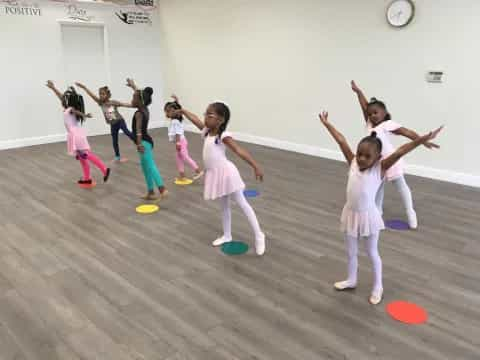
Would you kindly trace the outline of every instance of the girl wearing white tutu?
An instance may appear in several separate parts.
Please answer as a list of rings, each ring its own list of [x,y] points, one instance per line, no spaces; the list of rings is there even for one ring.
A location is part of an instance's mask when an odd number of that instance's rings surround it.
[[[348,256],[348,276],[346,280],[333,284],[337,290],[353,289],[357,286],[358,256],[358,243],[360,238],[365,238],[368,255],[372,262],[374,279],[372,292],[369,300],[371,304],[375,305],[381,302],[383,294],[382,269],[382,262],[378,250],[378,243],[380,231],[384,229],[384,223],[380,212],[375,202],[376,195],[383,181],[387,171],[400,159],[415,148],[432,140],[441,131],[441,127],[402,146],[386,158],[382,158],[382,143],[374,131],[360,142],[354,155],[344,136],[336,130],[334,126],[328,121],[328,112],[323,112],[320,116],[321,121],[338,144],[350,167],[347,188],[347,199],[341,215],[341,228],[344,233]]]

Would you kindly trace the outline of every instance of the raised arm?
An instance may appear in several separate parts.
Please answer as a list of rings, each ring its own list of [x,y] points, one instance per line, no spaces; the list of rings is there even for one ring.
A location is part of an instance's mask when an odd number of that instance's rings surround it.
[[[100,100],[98,96],[97,96],[83,84],[78,82],[76,82],[75,85],[86,92],[99,106],[100,104]]]
[[[251,155],[247,150],[243,148],[234,141],[232,137],[225,137],[223,140],[224,144],[228,146],[232,151],[249,164],[254,170],[255,176],[257,180],[262,181],[264,176],[263,172],[258,165]]]
[[[401,127],[391,132],[392,133],[406,137],[412,140],[416,140],[420,137],[416,132],[410,129],[402,127]],[[428,141],[422,145],[428,148],[431,149],[437,148],[436,149],[441,148],[438,144]]]
[[[362,110],[362,112],[364,116],[365,121],[368,121],[368,115],[367,111],[368,105],[368,101],[361,89],[356,85],[355,81],[352,80],[351,83],[352,90],[357,94],[358,100]]]
[[[339,132],[336,129],[328,120],[328,112],[322,112],[319,116],[321,121],[327,129],[339,146],[345,158],[350,165],[354,157],[354,153],[353,153],[344,136]]]
[[[46,86],[52,90],[58,98],[63,106],[63,94],[55,87],[54,83],[50,80],[48,80]]]
[[[419,146],[424,144],[435,138],[438,134],[443,128],[443,125],[437,129],[428,133],[427,135],[417,137],[416,139],[408,143],[403,145],[397,149],[394,153],[387,157],[388,158],[383,159],[381,163],[383,172],[387,170],[396,163],[399,159],[413,150]]]
[[[133,88],[131,89],[134,91],[135,91],[139,90],[133,79],[129,78],[127,78],[127,85],[126,83],[127,87]]]

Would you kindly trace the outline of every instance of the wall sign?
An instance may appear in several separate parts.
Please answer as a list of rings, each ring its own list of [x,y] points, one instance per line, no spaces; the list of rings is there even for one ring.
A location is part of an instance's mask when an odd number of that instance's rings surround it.
[[[3,0],[5,13],[5,15],[12,16],[40,16],[42,15],[40,7],[35,3],[33,4],[25,1],[9,0]]]
[[[151,25],[152,21],[149,13],[148,12],[140,11],[128,11],[120,10],[119,12],[115,13],[120,20],[124,23],[129,25],[138,24],[146,24]]]
[[[87,10],[83,9],[72,3],[67,5],[66,4],[67,17],[70,19],[80,21],[88,22],[92,20],[93,18],[94,17],[87,14]]]
[[[154,7],[154,0],[135,0],[135,5],[139,6]]]
[[[139,8],[145,11],[152,11],[156,8],[155,4],[155,0],[134,0],[134,4]]]

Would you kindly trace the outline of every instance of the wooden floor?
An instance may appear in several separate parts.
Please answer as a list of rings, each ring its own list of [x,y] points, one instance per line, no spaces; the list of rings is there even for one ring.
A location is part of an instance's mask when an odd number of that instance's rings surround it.
[[[174,147],[165,141],[166,131],[157,129],[155,151],[160,170],[166,179],[171,195],[156,214],[149,216],[136,215],[135,209],[145,189],[134,146],[123,137],[120,144],[130,162],[113,167],[111,181],[92,190],[82,190],[74,183],[80,176],[80,164],[65,154],[66,144],[60,143],[0,152],[0,360],[64,360],[97,359],[101,360],[260,359],[284,360],[353,359],[480,359],[480,190],[413,177],[407,177],[414,194],[420,225],[418,232],[383,232],[380,248],[384,263],[385,302],[375,308],[368,304],[371,276],[369,262],[361,251],[359,287],[355,292],[341,293],[333,291],[332,283],[345,277],[346,257],[339,225],[339,215],[345,199],[346,169],[342,163],[256,146],[247,146],[264,168],[267,181],[257,187],[262,197],[250,200],[268,237],[266,256],[259,258],[252,253],[239,257],[228,257],[209,245],[222,232],[218,204],[202,200],[202,186],[176,187],[172,184],[175,174]],[[391,320],[383,308],[390,301],[399,299],[411,301],[426,307],[430,316],[427,325],[409,326]],[[234,238],[251,243],[252,234],[242,214],[233,208]],[[388,186],[385,207],[386,217],[401,217],[403,213],[397,194]],[[111,159],[112,153],[109,136],[90,138],[93,149],[105,159]],[[191,154],[200,161],[201,145],[198,135],[189,134]],[[252,171],[243,164],[238,164],[245,181],[254,186]]]

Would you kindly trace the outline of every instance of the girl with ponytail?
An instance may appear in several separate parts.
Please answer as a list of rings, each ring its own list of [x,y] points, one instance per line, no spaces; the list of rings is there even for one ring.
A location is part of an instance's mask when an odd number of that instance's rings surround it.
[[[53,82],[48,80],[46,86],[51,89],[60,101],[64,111],[64,124],[67,131],[67,148],[69,155],[74,156],[80,162],[83,172],[83,177],[77,183],[81,185],[92,185],[93,181],[90,170],[90,163],[94,164],[103,174],[104,183],[108,181],[110,174],[110,169],[106,167],[102,160],[98,156],[92,152],[88,141],[86,132],[82,125],[86,118],[92,118],[91,114],[86,114],[85,111],[83,97],[78,94],[73,87],[69,87],[63,94],[56,87]]]
[[[172,94],[173,101],[167,102],[164,107],[164,111],[167,118],[170,119],[170,124],[168,128],[168,137],[170,142],[175,143],[176,153],[176,161],[177,169],[179,174],[178,181],[183,181],[187,180],[185,173],[185,162],[189,165],[195,173],[192,180],[195,181],[202,177],[204,173],[193,159],[190,157],[188,149],[188,142],[185,134],[183,120],[183,115],[174,113],[182,108],[176,96]]]

